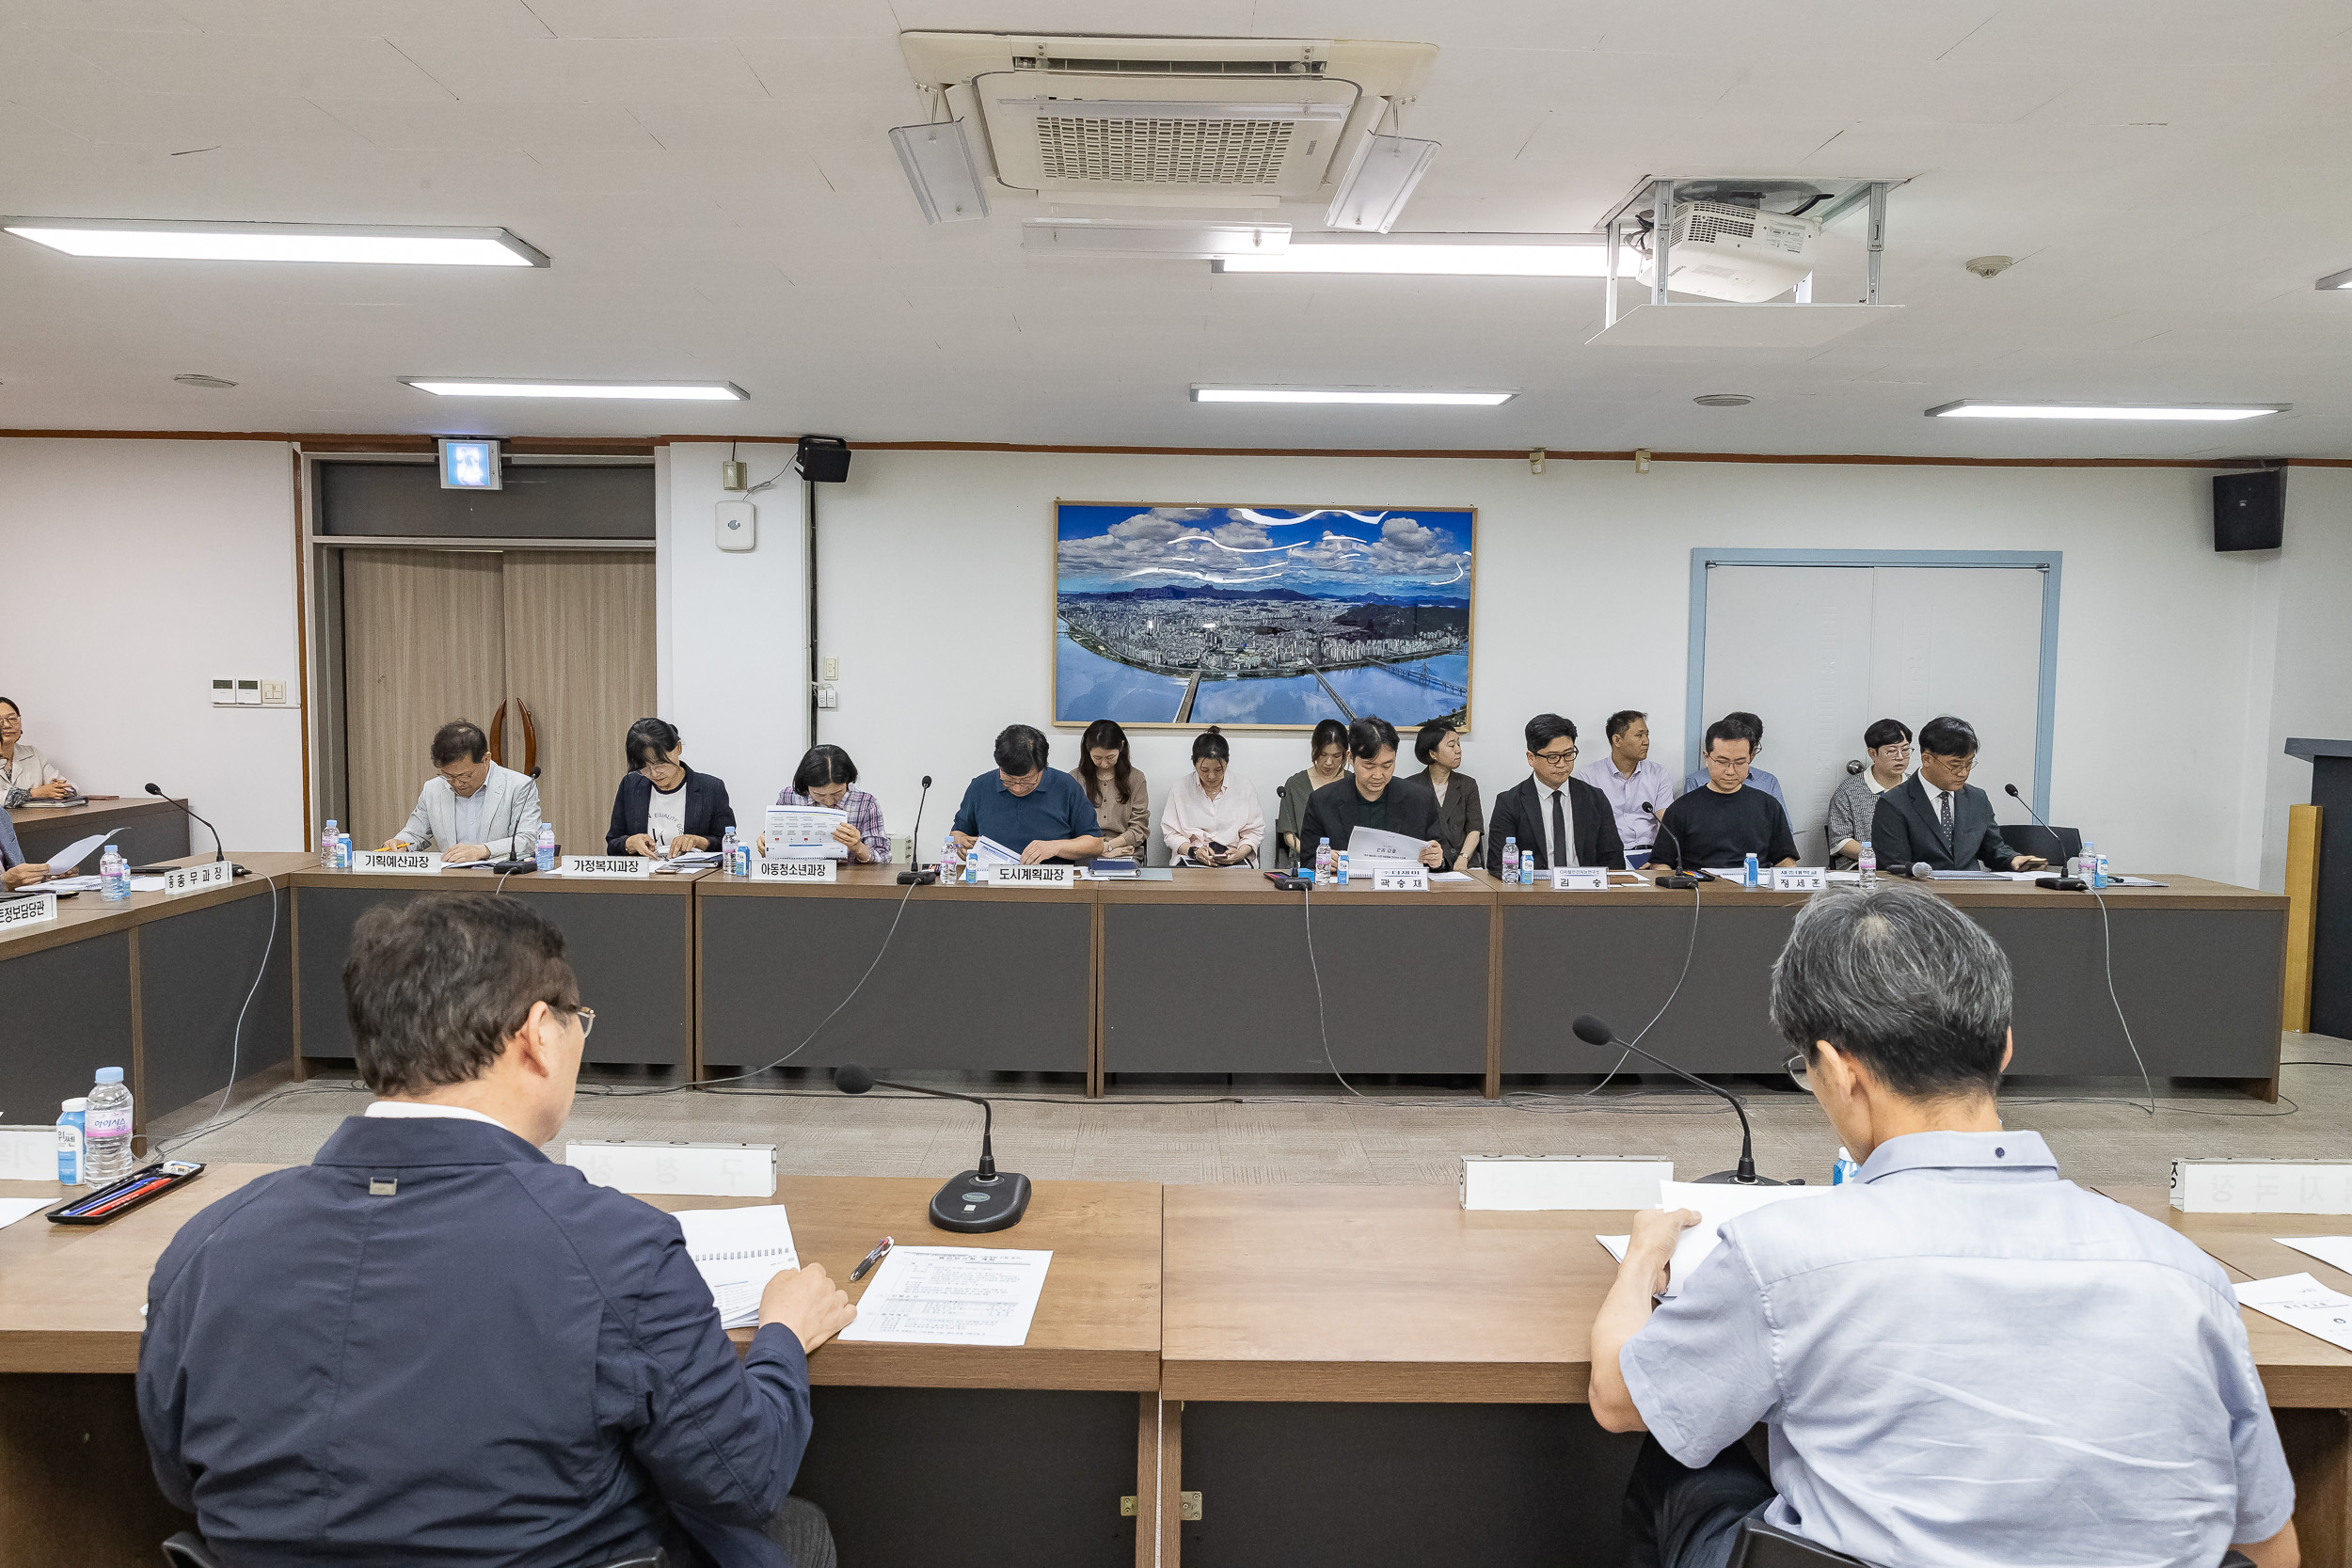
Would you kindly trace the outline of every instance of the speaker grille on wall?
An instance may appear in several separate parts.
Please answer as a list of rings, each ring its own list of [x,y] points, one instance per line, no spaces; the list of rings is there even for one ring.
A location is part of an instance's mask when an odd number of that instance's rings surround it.
[[[2284,468],[2270,468],[2219,475],[2213,480],[2215,549],[2218,552],[2275,550],[2282,546]]]
[[[847,442],[839,437],[821,436],[803,436],[798,441],[794,466],[803,480],[816,483],[843,483],[847,479],[851,454]]]

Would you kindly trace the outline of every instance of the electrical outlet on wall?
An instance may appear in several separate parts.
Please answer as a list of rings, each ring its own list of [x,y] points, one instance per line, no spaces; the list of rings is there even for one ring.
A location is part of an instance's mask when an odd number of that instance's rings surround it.
[[[261,681],[261,700],[263,705],[284,705],[287,701],[287,682],[280,680],[265,680]]]
[[[837,681],[840,677],[840,659],[836,657],[827,657],[822,659],[822,679],[828,683]]]

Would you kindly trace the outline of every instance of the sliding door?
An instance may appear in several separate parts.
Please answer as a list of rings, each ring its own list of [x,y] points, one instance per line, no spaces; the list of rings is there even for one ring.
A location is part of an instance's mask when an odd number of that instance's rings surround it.
[[[599,853],[623,765],[623,741],[629,723],[655,713],[655,567],[650,551],[508,551],[504,556],[506,687],[512,698],[505,748],[510,758],[520,758],[519,715],[527,709],[534,736],[543,811],[568,852]]]
[[[342,662],[348,802],[343,826],[358,846],[373,848],[400,829],[433,770],[429,740],[439,725],[461,716],[487,727],[505,692],[506,647],[503,575],[497,552],[357,548],[341,550],[343,622]]]

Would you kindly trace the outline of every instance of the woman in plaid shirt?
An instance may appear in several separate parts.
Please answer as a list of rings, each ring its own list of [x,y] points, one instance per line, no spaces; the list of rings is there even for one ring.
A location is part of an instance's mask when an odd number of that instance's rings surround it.
[[[855,864],[886,863],[892,855],[880,804],[873,795],[853,787],[859,771],[849,754],[836,745],[821,744],[811,748],[799,763],[791,785],[778,794],[776,806],[815,806],[844,811],[849,818],[834,836],[848,847],[850,860]]]

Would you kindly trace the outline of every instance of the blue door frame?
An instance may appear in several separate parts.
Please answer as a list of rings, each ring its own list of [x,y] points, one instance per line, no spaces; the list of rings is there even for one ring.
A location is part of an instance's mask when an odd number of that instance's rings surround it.
[[[1884,566],[1973,569],[2037,570],[2043,573],[2032,804],[2034,812],[2046,819],[2053,756],[2058,636],[2062,551],[1971,551],[1794,549],[1696,549],[1692,550],[1689,643],[1686,689],[1686,774],[1699,767],[1706,719],[1703,708],[1708,570],[1711,565],[1867,567]]]

